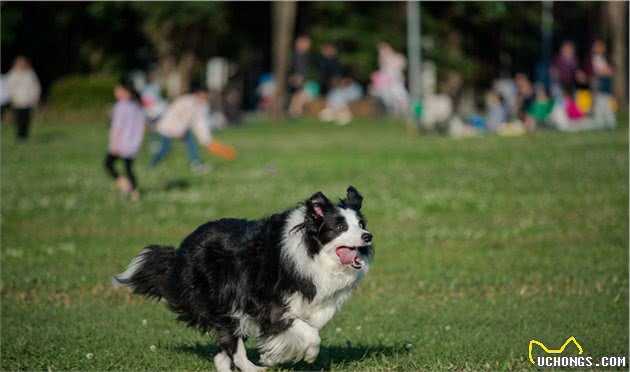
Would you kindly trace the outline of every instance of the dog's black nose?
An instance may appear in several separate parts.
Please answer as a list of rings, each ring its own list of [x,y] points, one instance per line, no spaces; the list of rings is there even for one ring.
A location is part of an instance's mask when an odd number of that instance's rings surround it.
[[[366,243],[370,243],[372,240],[373,235],[370,233],[364,233],[362,234],[362,238]]]

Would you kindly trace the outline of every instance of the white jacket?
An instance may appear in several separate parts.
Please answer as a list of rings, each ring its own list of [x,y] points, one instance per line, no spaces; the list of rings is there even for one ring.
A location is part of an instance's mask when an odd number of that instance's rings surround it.
[[[192,130],[198,141],[201,145],[206,146],[210,143],[212,139],[208,123],[209,105],[198,100],[192,93],[178,98],[170,105],[166,112],[158,122],[156,128],[157,132],[163,136],[173,138],[182,138],[188,130]]]
[[[36,106],[39,100],[41,90],[38,78],[32,69],[23,70],[11,69],[8,73],[6,79],[6,87],[13,107],[18,108],[30,108]]]

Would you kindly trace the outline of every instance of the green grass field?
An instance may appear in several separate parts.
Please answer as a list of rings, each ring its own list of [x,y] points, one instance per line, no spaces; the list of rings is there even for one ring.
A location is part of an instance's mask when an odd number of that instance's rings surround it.
[[[371,273],[334,319],[322,331],[322,350],[315,364],[286,365],[278,368],[306,370],[532,370],[527,357],[529,339],[537,339],[554,349],[574,335],[589,356],[628,355],[628,127],[616,131],[568,134],[545,132],[514,138],[487,137],[458,140],[436,137],[408,138],[403,124],[374,120],[338,127],[306,121],[280,125],[262,124],[220,132],[217,137],[239,148],[239,159],[231,164],[206,157],[215,170],[203,176],[189,172],[183,143],[176,143],[169,158],[155,172],[147,169],[149,146],[145,145],[137,166],[144,197],[134,204],[118,196],[103,169],[107,132],[105,124],[81,125],[37,124],[30,142],[16,145],[11,127],[2,126],[1,171],[2,202],[1,261],[1,370],[212,370],[213,339],[178,324],[162,304],[130,296],[128,289],[111,286],[111,276],[123,270],[131,258],[148,243],[175,244],[203,222],[225,216],[254,217],[287,208],[320,189],[332,198],[341,197],[350,183],[365,195],[364,210],[375,238],[377,256]],[[256,362],[259,355],[251,349],[251,358]]]

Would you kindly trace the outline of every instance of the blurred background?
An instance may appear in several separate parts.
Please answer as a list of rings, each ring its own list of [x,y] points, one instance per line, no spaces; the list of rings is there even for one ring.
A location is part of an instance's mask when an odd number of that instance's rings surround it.
[[[609,76],[614,83],[608,89],[618,101],[627,102],[627,4],[623,2],[430,2],[412,6],[412,14],[406,2],[343,3],[337,2],[272,4],[268,2],[250,3],[54,3],[2,3],[2,73],[7,74],[18,54],[29,58],[42,86],[41,114],[63,114],[66,119],[76,116],[97,115],[111,100],[111,87],[120,76],[131,75],[139,91],[150,80],[156,84],[161,95],[170,100],[188,91],[193,81],[203,81],[213,93],[213,110],[224,114],[218,125],[243,123],[242,113],[269,111],[276,105],[276,118],[283,109],[293,116],[320,115],[332,88],[338,88],[323,117],[346,122],[350,115],[371,116],[395,112],[407,116],[412,113],[422,120],[422,108],[429,107],[424,119],[427,128],[458,118],[451,126],[470,124],[478,129],[492,129],[515,118],[523,118],[527,109],[518,99],[532,100],[539,85],[552,97],[562,97],[564,84],[576,98],[583,114],[592,114],[593,99],[586,93],[592,90],[594,77],[591,60],[594,41],[603,41],[603,54],[611,69]],[[385,43],[404,60],[400,66],[383,56]],[[557,59],[567,42],[573,50],[566,63]],[[293,93],[304,88],[306,95],[292,102]],[[556,127],[558,120],[534,119]],[[294,43],[299,36],[307,40],[300,48]],[[508,112],[504,114],[494,100],[504,103]],[[349,114],[340,108],[351,103]],[[397,84],[401,84],[402,92],[396,94]]]
[[[1,2],[0,153],[1,216],[0,233],[0,370],[208,370],[216,349],[214,339],[181,326],[164,306],[134,296],[110,282],[146,244],[177,245],[201,223],[225,217],[257,218],[295,205],[319,190],[335,201],[352,184],[364,195],[363,210],[377,247],[373,268],[347,304],[322,331],[322,350],[315,364],[281,365],[278,370],[421,370],[478,371],[531,369],[527,344],[534,338],[554,350],[573,335],[590,357],[628,355],[628,2]]]

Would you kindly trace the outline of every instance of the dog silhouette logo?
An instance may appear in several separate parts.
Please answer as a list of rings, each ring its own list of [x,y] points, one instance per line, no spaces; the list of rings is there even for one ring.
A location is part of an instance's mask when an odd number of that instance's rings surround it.
[[[530,340],[528,348],[529,354],[529,359],[531,363],[535,365],[532,353],[534,345],[538,345],[544,352],[551,354],[561,354],[570,343],[572,343],[577,347],[578,351],[578,355],[583,355],[583,348],[579,343],[574,336],[570,336],[559,349],[550,349],[545,345],[541,342],[537,340]]]

